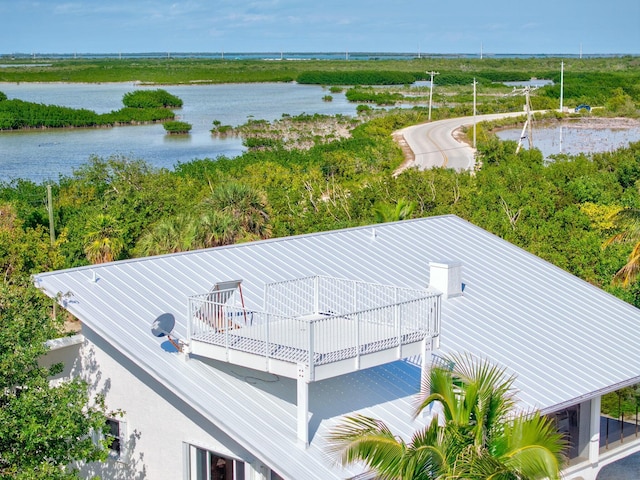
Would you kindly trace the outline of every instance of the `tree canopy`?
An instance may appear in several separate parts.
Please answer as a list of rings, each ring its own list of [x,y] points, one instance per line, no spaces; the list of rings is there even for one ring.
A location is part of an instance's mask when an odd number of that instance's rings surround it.
[[[106,411],[101,397],[90,398],[88,385],[80,379],[65,381],[53,385],[49,383],[50,376],[60,372],[63,366],[58,364],[48,368],[41,367],[37,361],[47,352],[46,340],[59,336],[58,324],[50,319],[51,305],[33,286],[29,287],[4,282],[0,284],[0,479],[48,480],[52,479],[69,480],[78,478],[71,462],[105,460],[107,452],[103,445],[95,441],[91,434],[104,426]]]

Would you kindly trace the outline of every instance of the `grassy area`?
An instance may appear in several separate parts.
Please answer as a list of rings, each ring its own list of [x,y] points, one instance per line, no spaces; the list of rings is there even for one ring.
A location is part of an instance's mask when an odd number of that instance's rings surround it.
[[[137,82],[157,84],[221,83],[278,82],[296,81],[302,73],[323,71],[330,72],[355,72],[380,71],[422,74],[427,79],[426,71],[438,70],[442,78],[466,77],[475,75],[499,80],[524,79],[532,77],[553,79],[559,81],[561,60],[565,62],[565,74],[592,72],[605,72],[621,74],[640,72],[640,58],[631,56],[611,58],[566,59],[556,58],[510,59],[461,59],[427,58],[404,60],[320,60],[289,61],[188,59],[167,58],[163,59],[46,59],[47,66],[19,66],[31,63],[35,65],[44,63],[43,59],[29,60],[0,59],[3,65],[15,64],[17,66],[0,68],[0,82]]]

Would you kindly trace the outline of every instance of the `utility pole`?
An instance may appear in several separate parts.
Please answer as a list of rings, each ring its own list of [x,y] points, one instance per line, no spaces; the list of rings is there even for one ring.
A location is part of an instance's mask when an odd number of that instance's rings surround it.
[[[560,89],[561,87],[560,96],[560,108],[559,110],[561,114],[563,111],[563,87],[564,67],[564,63],[562,60],[561,65],[561,82]]]
[[[53,214],[52,193],[51,186],[50,183],[47,187],[47,208],[49,220],[50,236],[51,244],[52,248],[55,244],[55,238],[54,221]],[[52,318],[55,320],[57,313],[57,302],[55,298],[53,300]]]
[[[477,90],[476,89],[477,83],[475,78],[474,76],[473,85],[473,148],[476,149],[476,98],[477,100],[476,94]]]
[[[52,194],[51,185],[47,185],[47,208],[49,220],[50,235],[51,245],[53,246],[55,243],[55,237],[54,222],[53,213]]]
[[[525,101],[525,108],[527,116],[527,119],[524,124],[518,144],[517,148],[515,153],[518,154],[522,146],[522,142],[526,137],[524,132],[528,131],[528,135],[529,149],[531,150],[533,147],[532,119],[530,99],[530,94],[531,88],[528,86],[524,87]]]
[[[432,71],[430,72],[425,72],[429,74],[430,74],[430,88],[429,101],[428,120],[431,121],[432,100],[433,89],[434,83],[434,75],[438,75],[440,73],[438,72]]]

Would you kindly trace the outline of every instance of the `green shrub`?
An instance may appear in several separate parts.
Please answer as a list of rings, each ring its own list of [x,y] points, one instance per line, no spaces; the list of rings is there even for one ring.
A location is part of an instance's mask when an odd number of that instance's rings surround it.
[[[211,133],[220,136],[225,136],[230,134],[233,133],[234,128],[230,125],[223,125],[218,120],[217,125],[215,121],[214,124],[214,128],[210,129]]]
[[[336,85],[401,85],[410,84],[425,74],[418,74],[409,72],[389,71],[307,71],[298,75],[297,82],[303,84]]]
[[[170,134],[187,134],[192,129],[192,125],[186,122],[178,121],[168,121],[163,124],[165,131]]]
[[[403,95],[399,93],[391,93],[370,88],[363,88],[355,87],[350,89],[346,93],[346,98],[351,102],[363,102],[374,103],[378,105],[395,105],[395,103],[403,99]]]
[[[175,118],[175,114],[170,110],[163,108],[145,108],[143,109],[137,108],[126,107],[119,110],[110,112],[110,113],[101,115],[105,122],[112,125],[117,123],[122,124],[126,124],[142,122],[154,122],[166,120],[172,120]]]
[[[157,89],[155,90],[140,90],[126,93],[123,97],[123,103],[126,107],[139,108],[155,108],[159,107],[166,108],[177,108],[182,107],[183,103],[181,99],[162,89]]]

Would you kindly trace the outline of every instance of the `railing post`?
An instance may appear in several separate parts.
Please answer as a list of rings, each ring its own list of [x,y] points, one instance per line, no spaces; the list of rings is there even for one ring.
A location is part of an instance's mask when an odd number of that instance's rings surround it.
[[[320,313],[319,306],[319,276],[315,276],[314,279],[314,312],[312,313]]]
[[[398,303],[398,290],[396,287],[394,290],[394,320],[397,330],[398,359],[402,357],[402,319],[400,315],[399,309],[400,307]]]
[[[435,336],[435,341],[434,346],[435,350],[440,348],[440,341],[441,307],[441,295],[437,295],[434,300],[435,305],[434,312],[432,312],[432,318],[430,322],[432,325],[433,331],[431,334],[432,337]]]
[[[192,298],[188,298],[187,307],[187,342],[191,343],[192,329]]]
[[[360,315],[361,314],[357,313],[355,314],[356,318],[356,366],[356,370],[360,370],[360,357],[361,349],[360,330],[361,324]]]
[[[308,340],[309,344],[308,346],[309,356],[308,360],[309,364],[309,381],[314,381],[315,379],[314,351],[314,326],[315,322],[312,320],[308,320]]]
[[[358,311],[358,300],[357,302],[358,296],[358,292],[357,287],[358,289],[358,283],[354,281],[352,281],[353,289],[353,302],[352,311],[354,312]]]
[[[265,366],[268,370],[270,354],[270,332],[269,328],[270,324],[270,315],[269,313],[265,313],[266,326],[265,327],[265,335],[266,353],[265,351],[266,364]]]
[[[226,360],[228,363],[229,357],[229,333],[230,327],[229,329],[228,323],[224,329],[225,343],[225,350]],[[223,325],[228,322],[227,321],[226,314],[224,305],[220,309],[222,316]]]

